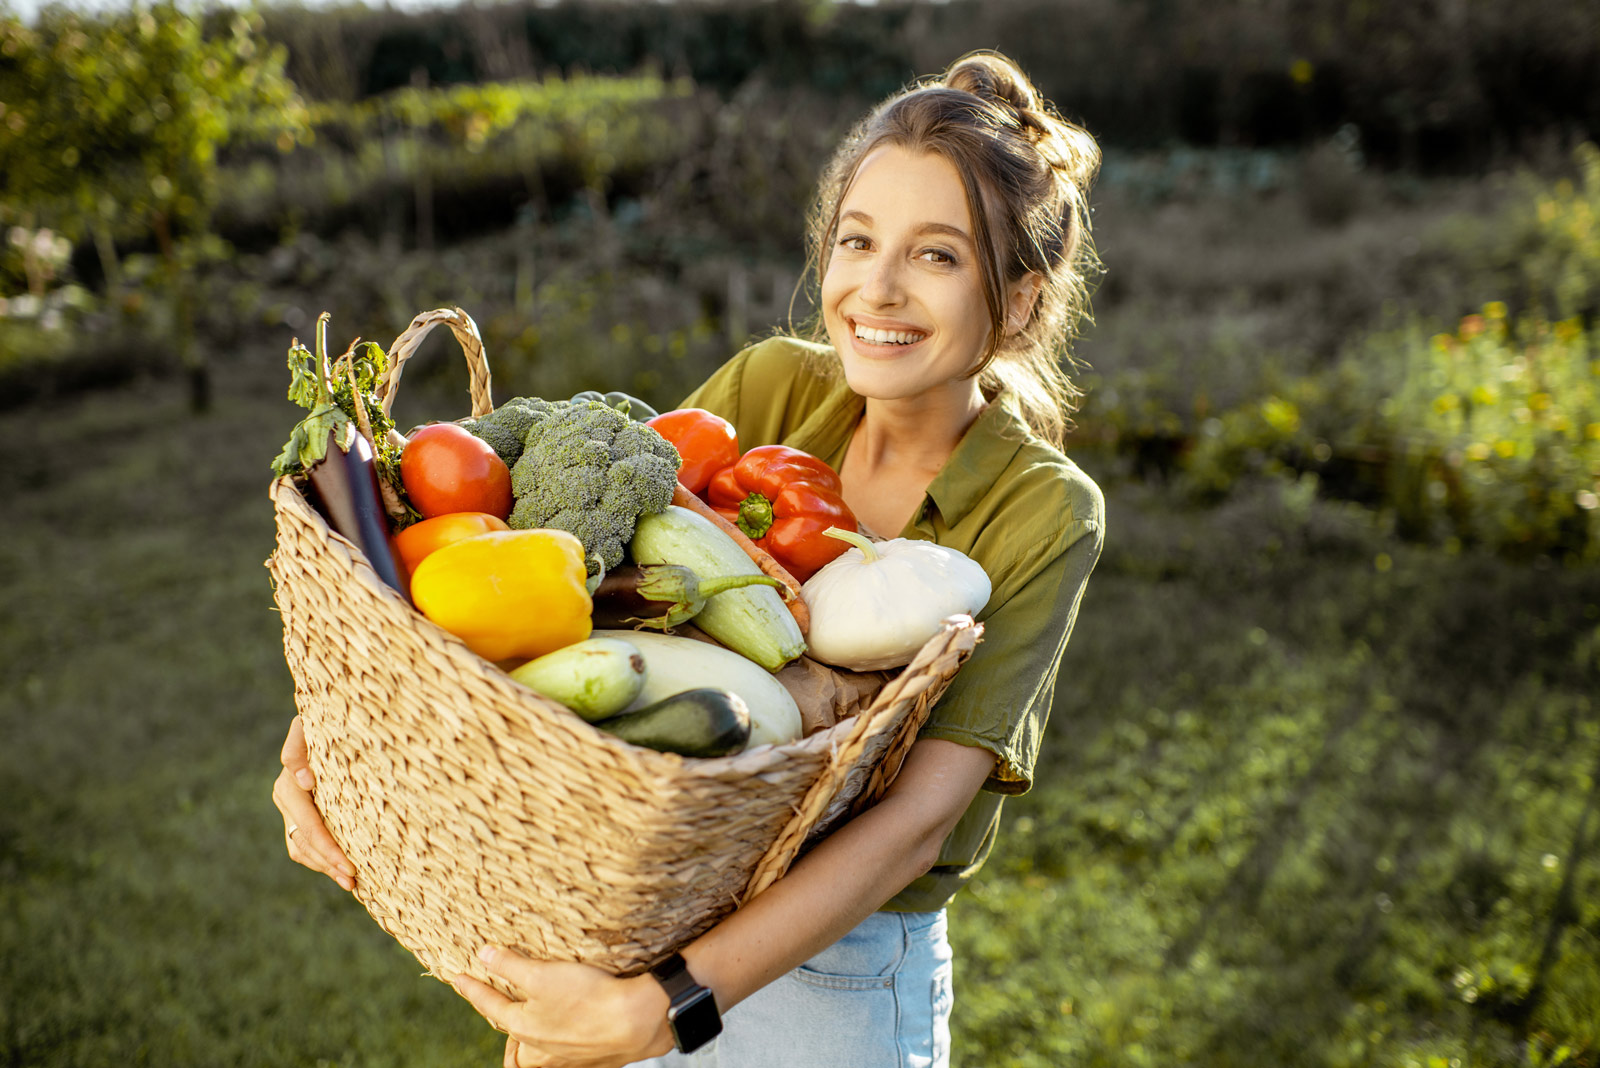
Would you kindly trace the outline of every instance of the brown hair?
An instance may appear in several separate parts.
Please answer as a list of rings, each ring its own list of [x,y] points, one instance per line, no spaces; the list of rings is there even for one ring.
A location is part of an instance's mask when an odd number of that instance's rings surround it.
[[[1013,62],[996,52],[980,51],[959,58],[942,76],[916,84],[883,102],[848,134],[823,173],[806,234],[810,266],[818,285],[826,272],[842,201],[863,159],[878,146],[891,145],[936,153],[949,161],[961,175],[980,253],[980,276],[992,324],[989,345],[974,373],[987,396],[1007,387],[1016,395],[1024,418],[1036,434],[1059,446],[1068,427],[1067,416],[1080,394],[1061,364],[1081,323],[1088,318],[1090,286],[1100,267],[1091,238],[1087,194],[1100,164],[1100,151],[1090,133],[1056,113]],[[1044,280],[1027,325],[1014,335],[1006,336],[1006,289],[1031,271]]]

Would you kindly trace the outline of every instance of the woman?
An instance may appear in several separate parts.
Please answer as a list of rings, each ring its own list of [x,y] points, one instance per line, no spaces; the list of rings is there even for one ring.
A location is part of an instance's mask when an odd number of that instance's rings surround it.
[[[828,346],[776,337],[743,351],[684,402],[732,420],[745,447],[778,441],[821,456],[840,472],[846,501],[869,533],[930,539],[963,551],[983,565],[993,584],[984,641],[937,704],[884,799],[825,839],[767,891],[682,949],[675,973],[619,979],[589,965],[531,961],[510,950],[485,948],[487,966],[529,997],[516,1002],[465,976],[455,983],[492,1024],[508,1033],[506,1065],[614,1066],[632,1063],[744,1065],[946,1065],[951,971],[943,906],[983,863],[994,841],[1002,798],[1028,789],[1064,646],[1102,541],[1103,505],[1097,488],[1058,450],[1075,391],[1057,361],[1087,307],[1087,276],[1094,264],[1085,195],[1099,160],[1093,139],[1043,105],[1023,74],[1003,56],[978,52],[955,63],[940,81],[913,88],[886,101],[845,140],[823,177],[809,234]],[[351,888],[353,872],[316,813],[297,720],[273,796],[285,816],[290,856]],[[670,1052],[702,1042],[726,1014],[722,1037],[691,1055]]]

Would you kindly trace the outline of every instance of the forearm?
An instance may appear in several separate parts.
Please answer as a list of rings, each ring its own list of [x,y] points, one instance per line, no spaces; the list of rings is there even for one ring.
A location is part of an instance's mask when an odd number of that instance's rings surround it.
[[[837,941],[933,863],[940,845],[986,779],[995,759],[987,751],[940,740],[925,740],[914,744],[893,787],[879,803],[836,831],[762,894],[681,950],[696,981],[711,989],[722,1012]],[[665,989],[648,974],[621,980],[583,964],[532,961],[508,950],[485,957],[491,971],[524,991],[526,1001],[510,1000],[486,984],[459,976],[455,984],[485,1016],[520,1042],[565,1064],[618,1065],[671,1050]]]
[[[994,760],[987,752],[945,742],[921,742],[915,745],[895,786],[882,801],[831,834],[766,891],[684,949],[683,954],[697,980],[712,989],[723,1011],[834,943],[931,866],[941,844],[987,776]]]

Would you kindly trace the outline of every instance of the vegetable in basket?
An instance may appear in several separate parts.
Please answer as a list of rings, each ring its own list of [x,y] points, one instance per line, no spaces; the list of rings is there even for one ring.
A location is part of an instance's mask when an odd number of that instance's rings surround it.
[[[380,345],[367,344],[364,356],[357,353],[358,340],[330,366],[326,346],[326,328],[330,315],[325,312],[318,318],[315,355],[294,339],[287,354],[291,379],[287,398],[310,411],[297,425],[271,468],[275,476],[304,476],[313,491],[313,502],[333,529],[362,549],[380,580],[405,595],[406,588],[389,546],[389,516],[400,518],[408,514],[391,485],[397,463],[385,436],[392,427],[372,391],[388,360]]]
[[[672,695],[646,707],[598,721],[594,726],[632,744],[691,757],[717,757],[739,752],[749,744],[752,726],[748,705],[736,694],[724,689],[702,687]]]
[[[420,563],[410,581],[414,603],[430,620],[462,639],[478,655],[489,661],[536,658],[590,637],[592,604],[585,585],[584,548],[575,536],[563,530],[537,529],[494,532],[460,540],[436,550]]]
[[[687,490],[695,494],[703,494],[715,473],[739,461],[740,450],[736,431],[732,424],[711,412],[696,408],[672,410],[648,420],[648,424],[674,445],[683,461],[677,477]]]
[[[755,585],[780,586],[778,580],[762,574],[743,574],[702,578],[689,567],[675,564],[628,565],[608,571],[593,594],[596,626],[609,627],[630,626],[666,630],[692,619],[701,612],[711,597],[727,590]]]
[[[846,550],[843,544],[822,535],[830,526],[854,531],[858,527],[854,515],[843,500],[840,478],[827,463],[802,451],[780,445],[765,445],[750,449],[735,464],[714,474],[705,494],[712,507],[731,520],[759,546],[770,553],[801,582]]]
[[[513,397],[486,415],[461,421],[461,426],[488,443],[508,466],[514,465],[522,453],[526,436],[533,423],[553,412],[577,403],[596,401],[614,409],[636,421],[645,421],[655,416],[655,410],[644,402],[627,394],[615,391],[603,394],[593,391],[577,393],[570,401],[554,401],[529,397]]]
[[[463,420],[460,425],[469,432],[489,444],[509,468],[515,464],[522,454],[526,435],[535,422],[566,406],[565,402],[526,397],[513,397],[486,415]]]
[[[460,512],[433,517],[414,524],[399,532],[392,540],[394,552],[404,576],[409,576],[428,555],[447,544],[481,534],[510,529],[501,517],[481,512]]]
[[[811,657],[824,663],[859,671],[895,668],[909,663],[924,643],[938,632],[947,617],[960,614],[977,615],[991,595],[990,579],[979,564],[959,551],[927,541],[899,538],[874,543],[860,534],[835,528],[825,533],[847,547],[845,552],[806,582],[803,593],[812,614],[810,634]]]
[[[617,638],[591,637],[529,661],[508,673],[512,678],[533,690],[562,704],[586,720],[593,722],[619,713],[637,699],[645,679],[645,661],[635,646]]]
[[[555,408],[530,425],[521,455],[510,471],[516,503],[507,522],[515,529],[554,528],[573,532],[583,545],[589,575],[596,584],[600,573],[620,564],[639,517],[666,509],[677,486],[678,455],[671,445],[656,432],[600,402],[580,402]]]
[[[571,399],[570,403],[579,403],[589,401],[600,402],[639,422],[648,422],[658,414],[655,409],[643,400],[620,391],[609,391],[602,393],[593,389],[576,393]]]
[[[796,622],[774,589],[756,585],[724,591],[711,597],[695,618],[696,625],[719,642],[770,671],[776,671],[805,652],[807,644]],[[638,519],[629,550],[634,560],[641,565],[681,564],[699,573],[723,575],[761,575],[761,570],[731,539],[708,520],[686,508],[675,505]]]
[[[402,479],[409,501],[426,519],[459,512],[487,513],[503,520],[509,516],[513,503],[510,472],[507,466],[485,441],[453,423],[432,423],[414,430],[405,444],[400,463]]]
[[[688,637],[647,632],[596,630],[594,636],[619,638],[635,646],[646,660],[645,684],[631,708],[636,710],[689,690],[710,687],[728,690],[738,695],[748,707],[752,727],[748,747],[769,743],[783,744],[800,739],[803,730],[799,708],[789,691],[772,675],[740,654],[712,643]]]

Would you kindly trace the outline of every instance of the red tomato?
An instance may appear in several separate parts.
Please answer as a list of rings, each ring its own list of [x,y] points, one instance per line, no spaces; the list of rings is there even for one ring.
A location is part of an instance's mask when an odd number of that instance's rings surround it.
[[[648,420],[647,425],[654,429],[677,448],[682,461],[677,479],[691,492],[701,495],[716,472],[737,462],[741,454],[735,429],[731,423],[704,409],[690,408],[670,411]]]
[[[489,445],[455,423],[437,423],[424,426],[413,434],[402,452],[401,479],[411,504],[426,518],[458,512],[483,512],[504,520],[510,514],[513,504],[509,469]]]

